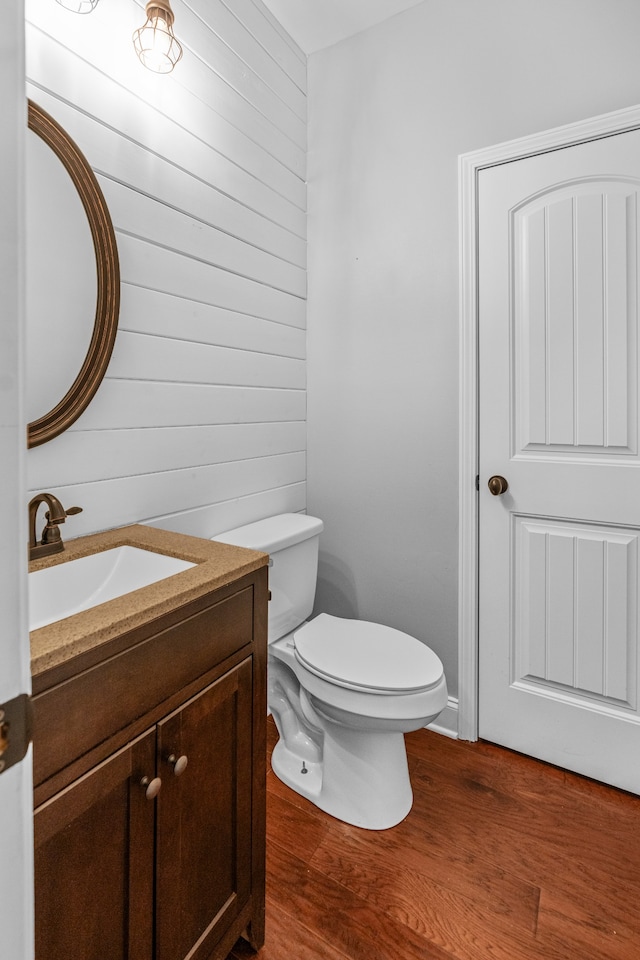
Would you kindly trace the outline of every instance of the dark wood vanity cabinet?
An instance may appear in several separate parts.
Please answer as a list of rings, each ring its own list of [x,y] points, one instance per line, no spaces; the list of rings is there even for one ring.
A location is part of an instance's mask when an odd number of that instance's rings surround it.
[[[246,660],[158,724],[158,772],[162,774],[162,787],[157,799],[156,886],[156,960],[172,960],[185,957],[209,957],[219,929],[227,928],[251,894],[251,660]],[[185,771],[176,777],[167,758],[173,756],[189,759]],[[197,952],[190,953],[196,943],[200,944]]]
[[[242,933],[257,950],[264,941],[264,834],[266,603],[266,571],[260,570],[139,632],[108,657],[38,691],[34,697],[36,960],[222,960]],[[122,725],[122,709],[113,700],[119,697],[128,705],[129,723]],[[69,709],[75,722],[82,714],[84,729],[69,728]]]
[[[36,960],[57,960],[62,957],[109,958],[116,960],[141,960],[152,955],[149,949],[153,936],[153,872],[148,868],[154,857],[154,805],[146,800],[144,788],[135,789],[136,776],[143,770],[152,770],[155,760],[155,732],[150,732],[121,750],[37,809],[34,818],[36,901]]]

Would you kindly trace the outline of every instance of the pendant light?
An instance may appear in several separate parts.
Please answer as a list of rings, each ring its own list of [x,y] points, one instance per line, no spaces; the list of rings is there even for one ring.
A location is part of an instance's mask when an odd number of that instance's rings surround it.
[[[147,19],[144,25],[133,33],[133,39],[134,47],[139,58],[145,67],[159,73],[167,73],[171,71],[182,57],[182,47],[173,34],[174,15],[169,0],[151,0],[146,5],[145,11]]]
[[[98,4],[99,0],[57,0],[58,3],[66,9],[72,12],[80,14],[86,14],[92,12]]]

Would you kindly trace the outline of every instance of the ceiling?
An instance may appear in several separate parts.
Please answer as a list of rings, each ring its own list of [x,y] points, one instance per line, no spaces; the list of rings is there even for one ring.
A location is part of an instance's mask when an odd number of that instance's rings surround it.
[[[422,0],[263,0],[266,6],[307,55],[364,30],[422,2]]]

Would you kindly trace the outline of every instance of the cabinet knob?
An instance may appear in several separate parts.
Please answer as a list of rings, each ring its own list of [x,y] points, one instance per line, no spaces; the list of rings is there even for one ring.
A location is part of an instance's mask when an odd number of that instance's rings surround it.
[[[147,776],[146,776],[141,779],[140,784],[143,788],[146,788],[145,793],[147,799],[152,800],[159,794],[161,788],[162,782],[158,777],[151,779]]]
[[[188,763],[188,759],[186,755],[178,757],[173,753],[167,757],[167,762],[173,766],[173,771],[175,776],[180,776],[186,768]]]

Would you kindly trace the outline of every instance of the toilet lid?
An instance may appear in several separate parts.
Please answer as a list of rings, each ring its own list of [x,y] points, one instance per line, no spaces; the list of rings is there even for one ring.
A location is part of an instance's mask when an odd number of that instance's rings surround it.
[[[439,683],[443,675],[443,666],[438,656],[428,647],[412,636],[384,625],[364,621],[339,618],[326,614],[321,614],[294,633],[295,654],[299,662],[312,673],[340,686],[382,693],[413,693],[426,690]]]

